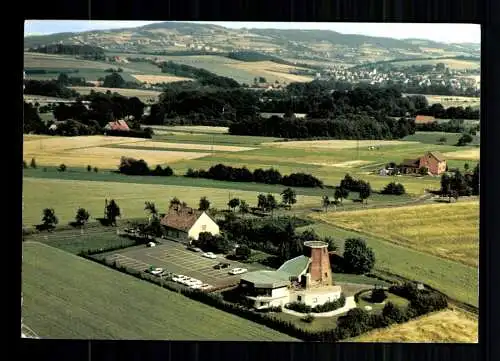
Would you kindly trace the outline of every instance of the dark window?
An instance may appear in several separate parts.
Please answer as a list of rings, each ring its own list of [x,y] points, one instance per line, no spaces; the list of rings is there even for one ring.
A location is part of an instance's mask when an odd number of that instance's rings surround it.
[[[327,271],[326,273],[325,271],[325,277],[329,276],[328,275]]]
[[[302,299],[302,297],[301,296],[297,296],[297,301],[299,301],[299,303]]]

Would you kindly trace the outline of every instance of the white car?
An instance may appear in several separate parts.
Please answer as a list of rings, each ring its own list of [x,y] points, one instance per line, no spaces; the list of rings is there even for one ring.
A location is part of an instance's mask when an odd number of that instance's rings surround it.
[[[158,275],[162,273],[163,271],[163,269],[161,268],[156,268],[150,271],[150,273],[154,275]]]
[[[201,284],[195,283],[189,285],[188,284],[189,288],[194,289],[199,289],[201,288]]]
[[[229,274],[233,275],[242,274],[248,271],[246,268],[235,268],[231,270],[230,269]]]
[[[182,275],[174,275],[172,278],[173,281],[176,282],[180,283],[187,278],[186,276]]]
[[[212,288],[212,286],[208,284],[202,284],[200,287],[201,290],[207,290],[211,288]]]
[[[216,259],[217,257],[214,253],[210,252],[205,252],[207,253],[203,253],[202,256],[208,258],[212,259]]]

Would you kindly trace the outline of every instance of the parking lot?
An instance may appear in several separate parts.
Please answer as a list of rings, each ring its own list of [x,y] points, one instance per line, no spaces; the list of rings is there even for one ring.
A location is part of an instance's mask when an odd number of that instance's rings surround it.
[[[225,259],[224,255],[217,255],[217,259],[209,259],[204,257],[199,253],[187,250],[185,245],[171,241],[164,240],[162,244],[152,248],[145,247],[113,252],[106,256],[106,260],[115,261],[121,265],[143,271],[151,266],[160,267],[170,272],[184,275],[198,279],[208,284],[218,287],[239,283],[240,275],[229,275],[229,270],[239,267],[248,269],[249,272],[264,268],[263,266],[250,264],[251,265]],[[216,270],[213,267],[220,262],[225,262],[231,264],[228,268]]]

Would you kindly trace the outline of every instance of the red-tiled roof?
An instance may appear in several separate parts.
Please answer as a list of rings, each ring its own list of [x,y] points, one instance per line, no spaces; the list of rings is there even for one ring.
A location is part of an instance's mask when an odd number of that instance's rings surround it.
[[[178,210],[174,207],[170,208],[167,214],[161,220],[161,224],[170,228],[176,229],[187,232],[194,224],[199,217],[203,212],[195,210],[191,208],[183,208],[179,206]]]
[[[111,130],[130,130],[130,129],[127,123],[123,120],[116,120],[118,121],[110,122],[108,124],[108,128]]]
[[[429,154],[434,157],[434,158],[440,162],[445,161],[445,159],[444,157],[440,152],[436,151],[432,151],[427,153]]]

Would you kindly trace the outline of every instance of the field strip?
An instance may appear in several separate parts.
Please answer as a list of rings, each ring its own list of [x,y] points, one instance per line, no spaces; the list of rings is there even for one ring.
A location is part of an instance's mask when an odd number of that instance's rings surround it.
[[[317,140],[309,141],[305,140],[303,141],[299,141],[265,142],[260,145],[272,147],[300,149],[300,148],[309,149],[313,148],[342,149],[348,149],[360,147],[381,146],[386,146],[408,144],[420,144],[420,142],[411,141],[389,140]]]
[[[212,150],[219,151],[236,152],[254,150],[259,148],[249,147],[230,146],[222,145],[203,144],[181,143],[174,143],[162,142],[150,141],[146,141],[140,144],[141,147],[156,148],[186,149],[187,150],[201,150],[208,151]],[[137,145],[138,142],[132,142],[128,143],[117,143],[123,145],[130,145],[132,146]]]
[[[478,148],[474,149],[469,149],[451,152],[442,153],[444,154],[442,155],[448,159],[459,160],[479,160],[480,158],[480,150],[481,149]]]

